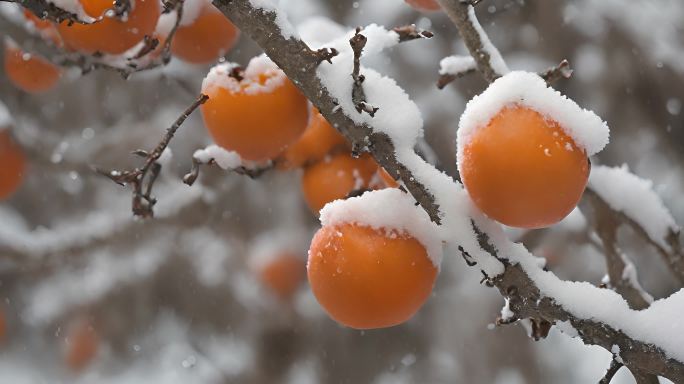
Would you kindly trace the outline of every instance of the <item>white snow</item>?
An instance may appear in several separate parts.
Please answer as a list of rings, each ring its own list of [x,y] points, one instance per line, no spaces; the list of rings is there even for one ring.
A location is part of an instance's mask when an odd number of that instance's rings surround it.
[[[435,266],[439,267],[443,253],[441,240],[437,226],[431,222],[429,217],[423,209],[415,205],[415,200],[409,195],[396,188],[385,189],[367,192],[360,196],[341,200],[337,200],[327,204],[320,212],[320,220],[323,226],[332,226],[344,223],[352,223],[370,227],[377,230],[394,231],[407,234],[415,238],[426,248],[428,255]]]
[[[502,320],[508,320],[514,318],[515,314],[514,313],[510,308],[510,301],[507,297],[505,300],[505,305],[502,307],[500,315]]]
[[[280,6],[275,3],[271,0],[250,0],[251,5],[255,8],[261,9],[266,12],[270,12],[275,13],[275,22],[280,29],[281,35],[287,39],[294,38],[298,38],[297,31],[287,18],[287,16]]]
[[[455,56],[444,57],[440,62],[439,75],[456,75],[461,74],[468,71],[476,69],[476,63],[472,56],[463,56],[453,55]]]
[[[318,49],[324,47],[326,43],[339,38],[347,33],[348,29],[326,17],[319,16],[315,16],[307,19],[297,26],[300,37],[311,49]]]
[[[201,163],[206,164],[213,160],[219,167],[225,170],[232,170],[241,167],[249,169],[254,169],[264,164],[261,163],[242,159],[237,152],[227,150],[219,146],[212,144],[203,149],[199,149],[194,152],[193,157],[195,159]]]
[[[608,203],[611,208],[622,213],[639,224],[653,241],[666,249],[670,249],[666,239],[670,232],[677,232],[679,228],[674,219],[660,198],[653,189],[652,181],[641,178],[630,172],[626,164],[620,167],[594,166],[591,171],[589,182],[589,187]]]
[[[53,4],[57,7],[64,10],[77,15],[78,19],[87,22],[92,22],[96,20],[87,14],[84,10],[79,0],[49,0],[49,3]]]
[[[564,308],[578,318],[604,323],[616,330],[620,330],[630,337],[643,342],[657,345],[670,357],[680,360],[684,359],[684,321],[681,321],[681,314],[684,310],[684,289],[666,298],[653,302],[649,308],[639,311],[632,310],[619,294],[611,290],[599,288],[587,282],[563,281],[551,272],[539,268],[531,254],[521,244],[511,243],[500,234],[489,233],[502,257],[520,265],[539,288],[543,297],[553,298],[554,302]]]
[[[392,137],[398,147],[413,146],[418,138],[422,137],[422,129],[423,121],[419,110],[402,88],[398,86],[394,80],[384,76],[373,70],[362,66],[361,74],[365,76],[364,87],[367,103],[379,109],[373,118],[366,113],[357,113],[352,98],[352,84],[350,70],[353,66],[353,52],[348,40],[354,35],[354,31],[349,31],[346,35],[324,46],[337,49],[339,54],[332,59],[332,64],[324,62],[318,67],[317,73],[323,84],[337,100],[341,109],[353,120],[360,124],[370,124],[378,131],[386,133]],[[362,61],[388,48],[398,44],[399,38],[398,34],[373,24],[365,28],[360,33],[367,37],[367,42],[362,54]]]
[[[199,149],[194,152],[193,157],[194,158],[202,163],[206,164],[213,160],[215,161],[218,166],[225,170],[235,169],[242,164],[242,160],[239,154],[233,151],[226,150],[216,145],[211,145],[203,149]]]
[[[232,93],[237,93],[239,92],[251,95],[262,93],[270,93],[275,89],[283,85],[287,78],[283,72],[265,55],[260,55],[251,59],[243,74],[244,78],[241,82],[230,76],[231,71],[240,65],[231,62],[221,63],[212,68],[202,82],[202,92],[207,93],[211,88],[216,87],[225,89]],[[260,75],[267,77],[262,85],[260,81]]]
[[[510,71],[498,50],[491,42],[478,20],[473,6],[468,6],[468,16],[470,21],[480,36],[480,40],[482,44],[482,49],[489,54],[491,67],[499,74],[504,75]]]
[[[585,150],[588,156],[596,154],[607,145],[609,138],[609,127],[593,112],[582,108],[573,101],[552,88],[548,87],[544,80],[535,73],[520,71],[514,71],[494,81],[482,94],[476,96],[468,103],[464,112],[461,117],[457,134],[458,158],[459,167],[462,161],[463,150],[476,131],[486,126],[492,118],[504,108],[519,105],[525,106],[558,123],[563,131],[571,137],[577,145]]]
[[[200,16],[205,7],[213,7],[210,0],[185,0],[183,4],[183,8],[182,17],[179,26],[188,26],[193,24],[196,19]],[[174,14],[173,19],[175,23],[175,13],[171,13]]]

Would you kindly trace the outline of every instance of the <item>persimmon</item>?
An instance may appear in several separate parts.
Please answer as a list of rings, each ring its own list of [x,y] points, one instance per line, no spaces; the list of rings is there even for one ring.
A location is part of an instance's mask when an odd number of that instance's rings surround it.
[[[313,108],[306,130],[298,140],[284,151],[280,159],[278,164],[281,169],[289,169],[299,167],[319,161],[336,148],[348,148],[349,146],[345,138],[334,128],[329,123],[320,113],[316,108]]]
[[[463,156],[459,165],[463,182],[472,200],[481,211],[490,217],[509,226],[525,228],[539,228],[555,224],[569,214],[576,206],[587,184],[590,167],[586,153],[573,139],[564,132],[559,123],[525,106],[514,105],[503,108],[483,127],[476,129],[463,148]]]
[[[101,52],[111,54],[121,54],[139,43],[146,35],[151,36],[155,29],[160,15],[160,0],[131,0],[132,8],[125,17],[113,17],[105,16],[100,20],[91,24],[70,23],[66,20],[58,25],[58,31],[67,46],[86,53]],[[80,4],[87,15],[93,18],[99,18],[114,6],[114,0],[80,0]]]
[[[435,0],[405,0],[405,2],[415,9],[420,11],[427,12],[431,12],[440,10],[441,8],[440,4]]]
[[[181,25],[177,30],[173,38],[171,45],[171,50],[174,55],[187,62],[199,64],[204,64],[213,62],[228,52],[235,44],[239,37],[239,31],[224,14],[210,3],[206,2],[195,19],[187,25]]]
[[[352,157],[350,153],[340,153],[308,167],[304,170],[302,181],[302,188],[305,199],[312,212],[318,213],[325,204],[334,200],[346,198],[352,192],[357,190],[380,189],[390,186],[397,186],[393,179],[389,186],[379,173],[381,169],[370,155],[365,154],[357,158]]]
[[[68,333],[66,339],[65,362],[70,369],[74,371],[79,371],[85,368],[95,357],[99,348],[99,338],[96,331],[90,322],[84,319],[79,319],[69,325]]]
[[[12,43],[5,43],[4,68],[9,80],[18,88],[26,92],[33,93],[40,93],[45,92],[53,88],[57,83],[61,75],[61,70],[56,66],[38,55],[25,52]]]
[[[306,268],[304,261],[302,258],[290,253],[284,253],[273,258],[259,267],[258,275],[263,284],[281,300],[288,300],[294,293],[305,276]]]
[[[315,235],[310,246],[308,265],[308,279],[316,299],[329,315],[338,322],[349,327],[359,329],[368,329],[388,327],[400,324],[411,318],[429,297],[434,284],[438,270],[429,258],[425,246],[412,236],[383,228],[377,229],[349,223],[330,226],[324,226]]]
[[[22,182],[26,164],[26,159],[24,154],[20,147],[11,137],[9,130],[0,128],[0,200],[8,199],[18,188]]]
[[[308,118],[308,109],[307,100],[277,66],[264,56],[260,56],[251,60],[244,73],[231,75],[235,68],[229,64],[222,64],[213,68],[202,84],[202,92],[210,97],[201,107],[204,123],[217,145],[236,152],[245,160],[260,161],[274,159],[288,146],[296,141],[306,129]]]

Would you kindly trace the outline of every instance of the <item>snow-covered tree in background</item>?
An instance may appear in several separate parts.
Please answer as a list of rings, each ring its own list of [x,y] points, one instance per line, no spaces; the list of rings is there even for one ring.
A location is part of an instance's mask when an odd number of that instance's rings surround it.
[[[0,21],[5,41],[0,118],[0,294],[0,382],[592,382],[684,382],[684,258],[678,224],[684,217],[683,127],[681,117],[684,5],[679,2],[618,1],[536,2],[439,0],[339,2],[248,0],[32,1],[2,3]],[[496,327],[519,323],[526,332]]]

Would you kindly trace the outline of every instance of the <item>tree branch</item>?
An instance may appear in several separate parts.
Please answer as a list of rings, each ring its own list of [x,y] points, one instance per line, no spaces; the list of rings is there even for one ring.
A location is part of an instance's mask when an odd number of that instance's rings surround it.
[[[653,300],[651,296],[643,290],[636,279],[636,273],[633,265],[622,252],[619,248],[617,242],[617,232],[620,225],[619,219],[614,213],[608,204],[595,193],[591,190],[586,190],[585,195],[593,209],[593,225],[596,229],[598,235],[602,240],[607,267],[607,272],[609,280],[609,286],[625,298],[630,307],[637,310],[647,308]]]
[[[507,71],[505,64],[499,52],[491,43],[477,20],[475,16],[474,9],[470,2],[459,0],[437,0],[444,11],[456,26],[470,54],[475,60],[478,70],[487,82],[492,82]]]
[[[153,217],[153,210],[156,200],[152,195],[152,189],[159,174],[162,166],[157,162],[177,131],[193,111],[210,98],[206,95],[202,94],[199,98],[192,103],[167,131],[158,145],[150,152],[138,149],[132,153],[145,159],[144,164],[140,167],[132,170],[118,171],[117,170],[107,171],[94,169],[99,173],[107,177],[116,183],[123,186],[131,185],[133,189],[132,209],[135,216],[146,218]]]

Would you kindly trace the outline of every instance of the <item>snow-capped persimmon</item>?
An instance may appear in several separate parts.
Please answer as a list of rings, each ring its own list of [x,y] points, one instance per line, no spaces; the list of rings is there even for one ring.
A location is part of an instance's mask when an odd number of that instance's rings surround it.
[[[224,14],[214,7],[211,3],[207,2],[201,6],[198,16],[187,25],[181,25],[177,30],[171,44],[171,50],[174,55],[183,60],[190,63],[204,64],[213,62],[228,52],[235,44],[239,37],[239,31]]]
[[[397,183],[388,185],[379,173],[381,169],[370,155],[365,154],[357,158],[352,157],[350,153],[341,153],[305,168],[302,180],[302,188],[305,200],[312,211],[317,214],[324,205],[334,200],[346,198],[351,192],[374,189],[380,189],[390,186],[394,187]]]
[[[283,169],[289,169],[299,167],[319,161],[329,154],[336,148],[350,148],[345,138],[334,128],[329,123],[320,113],[316,108],[313,108],[307,128],[300,138],[283,152],[278,164]]]
[[[275,295],[282,300],[288,300],[292,296],[299,286],[305,276],[306,268],[304,260],[294,254],[284,253],[273,258],[259,267],[258,275],[263,284]]]
[[[413,316],[427,299],[431,292],[438,272],[435,266],[429,258],[425,247],[415,238],[405,234],[383,228],[375,229],[355,224],[344,223],[332,226],[324,226],[315,235],[311,244],[307,269],[309,283],[318,302],[333,319],[346,326],[358,329],[368,329],[389,327],[405,322]]]
[[[22,51],[19,47],[10,42],[5,44],[4,66],[5,72],[9,80],[18,88],[26,92],[33,93],[40,93],[48,91],[56,85],[61,75],[61,70],[56,66],[40,56]]]
[[[99,338],[96,331],[90,322],[84,319],[78,319],[70,325],[66,339],[65,357],[65,362],[70,369],[74,371],[79,371],[85,368],[95,357],[99,348]]]
[[[0,200],[6,199],[16,191],[22,182],[26,164],[25,155],[17,143],[11,137],[9,130],[0,128]]]
[[[462,180],[469,195],[480,210],[490,217],[509,226],[525,228],[539,228],[555,224],[569,214],[576,206],[587,184],[590,166],[586,153],[571,137],[566,134],[558,123],[528,107],[515,105],[503,108],[486,125],[475,130],[464,147],[460,167]]]
[[[204,123],[216,144],[228,150],[235,151],[244,159],[254,161],[262,161],[276,158],[285,148],[295,142],[306,129],[308,118],[308,101],[278,67],[263,55],[251,60],[244,72],[231,76],[235,67],[230,64],[221,64],[214,67],[203,81],[202,92],[210,97],[201,107]]]
[[[432,12],[440,10],[441,8],[440,4],[435,0],[405,0],[405,2],[415,9],[420,11],[427,12]]]
[[[160,0],[131,0],[132,8],[125,17],[113,17],[105,16],[102,20],[89,24],[71,23],[64,21],[58,25],[58,32],[68,47],[87,53],[101,52],[111,54],[121,54],[141,42],[146,35],[151,36],[155,29],[160,15]],[[110,0],[80,0],[83,9],[87,15],[93,18],[98,18],[114,7],[114,2]]]

